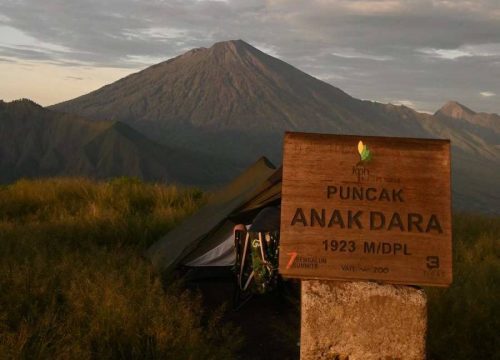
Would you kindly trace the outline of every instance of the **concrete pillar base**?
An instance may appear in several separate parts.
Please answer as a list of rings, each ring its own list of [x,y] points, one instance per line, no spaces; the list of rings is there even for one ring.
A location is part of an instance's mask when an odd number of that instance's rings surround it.
[[[382,285],[372,282],[341,282],[335,281],[303,280],[301,291],[301,360],[318,360],[322,359],[337,360],[368,360],[425,359],[425,341],[427,326],[426,296],[423,290],[407,286],[389,285]]]

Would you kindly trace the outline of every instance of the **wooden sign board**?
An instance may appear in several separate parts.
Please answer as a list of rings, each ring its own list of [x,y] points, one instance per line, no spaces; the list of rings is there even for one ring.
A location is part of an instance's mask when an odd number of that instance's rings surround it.
[[[452,280],[450,173],[450,140],[439,140],[295,133],[285,133],[284,145],[280,248],[279,270],[284,277],[319,279],[356,279],[375,280],[390,283],[448,286]]]

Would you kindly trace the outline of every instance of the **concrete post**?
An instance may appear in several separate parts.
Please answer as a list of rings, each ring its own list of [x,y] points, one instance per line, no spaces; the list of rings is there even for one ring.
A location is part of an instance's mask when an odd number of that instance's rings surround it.
[[[425,359],[425,341],[427,325],[426,296],[423,290],[407,286],[383,285],[372,282],[341,282],[333,281],[303,280],[301,292],[301,360],[368,360]]]

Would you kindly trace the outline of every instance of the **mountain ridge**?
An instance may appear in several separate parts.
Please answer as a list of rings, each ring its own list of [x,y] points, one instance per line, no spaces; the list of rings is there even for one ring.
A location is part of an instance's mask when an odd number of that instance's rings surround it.
[[[203,176],[209,186],[229,180],[206,168],[205,162],[214,160],[188,151],[174,149],[153,142],[143,135],[124,123],[117,121],[91,121],[75,115],[60,113],[46,109],[28,99],[9,102],[0,101],[0,183],[8,183],[24,177],[69,176],[86,176],[98,179],[104,179],[119,176],[129,176],[151,181],[161,181],[173,183],[192,184],[191,179]],[[215,169],[220,171],[221,165],[214,164]]]
[[[456,190],[460,208],[472,207],[478,198],[486,207],[498,209],[499,192],[489,181],[500,177],[493,169],[500,164],[500,132],[497,119],[498,115],[477,113],[458,103],[450,103],[434,114],[419,113],[407,107],[356,99],[343,91],[255,48],[244,41],[238,40],[217,43],[208,48],[199,48],[147,68],[80,97],[52,106],[52,109],[81,115],[94,120],[105,118],[124,122],[156,141],[183,149],[188,149],[217,158],[226,157],[245,166],[261,155],[266,155],[275,163],[280,163],[283,130],[328,133],[451,139],[455,172]],[[473,183],[475,187],[487,184],[479,195],[467,185]],[[477,164],[481,164],[486,169],[480,171]]]

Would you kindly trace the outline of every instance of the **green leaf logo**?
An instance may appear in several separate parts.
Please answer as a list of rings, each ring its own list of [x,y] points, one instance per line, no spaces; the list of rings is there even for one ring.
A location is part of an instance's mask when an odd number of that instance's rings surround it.
[[[366,162],[372,159],[372,154],[370,150],[368,149],[367,145],[363,144],[363,142],[361,141],[359,141],[358,146],[358,150],[361,160],[361,161]]]

